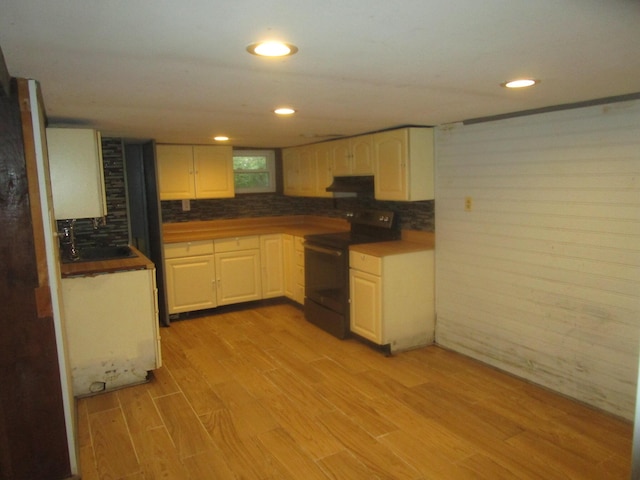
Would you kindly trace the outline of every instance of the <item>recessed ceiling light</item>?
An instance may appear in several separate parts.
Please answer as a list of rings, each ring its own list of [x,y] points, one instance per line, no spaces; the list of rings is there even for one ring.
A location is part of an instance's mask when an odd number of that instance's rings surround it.
[[[291,44],[277,41],[268,41],[264,42],[259,42],[251,44],[247,47],[247,51],[252,54],[260,56],[279,57],[291,55],[295,54],[299,50],[296,46]]]
[[[296,112],[293,108],[287,107],[282,107],[275,109],[274,112],[279,115],[291,115],[295,113]]]
[[[508,88],[524,88],[532,86],[541,82],[539,80],[529,79],[518,79],[502,83],[501,86]]]
[[[215,136],[214,139],[216,141],[228,141],[229,139],[229,137],[228,136],[220,135],[219,136]]]

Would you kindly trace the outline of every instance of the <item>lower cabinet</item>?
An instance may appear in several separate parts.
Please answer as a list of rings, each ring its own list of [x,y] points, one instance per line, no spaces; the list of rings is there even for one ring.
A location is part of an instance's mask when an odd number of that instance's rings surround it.
[[[65,327],[74,396],[82,396],[147,381],[148,371],[161,367],[161,352],[155,278],[155,269],[145,269],[63,278],[61,287],[65,314]]]
[[[262,299],[262,292],[260,252],[260,236],[248,236],[214,240],[217,301],[219,306]]]
[[[169,313],[174,314],[198,310],[213,308],[218,305],[217,299],[213,240],[189,242],[166,244],[164,248],[165,262],[165,272],[167,288],[167,300]]]
[[[280,296],[284,295],[284,277],[281,234],[275,235],[247,236],[210,240],[164,244],[164,249],[168,307],[169,313],[174,314],[213,308],[219,306]]]
[[[388,348],[392,351],[404,350],[433,343],[435,322],[434,287],[434,250],[421,251],[388,255],[380,257],[351,250],[350,255],[350,327],[352,332],[374,343]]]
[[[284,277],[284,295],[294,301],[300,304],[304,304],[305,275],[304,266],[304,237],[291,235],[287,234],[283,234],[283,255]]]
[[[294,246],[294,236],[289,234],[283,234],[282,237],[283,253],[284,295],[291,300],[295,300],[295,287],[296,283],[295,278],[295,272],[296,260]]]
[[[285,295],[284,278],[283,234],[272,234],[270,235],[260,235],[260,250],[262,273],[262,298],[272,298]]]

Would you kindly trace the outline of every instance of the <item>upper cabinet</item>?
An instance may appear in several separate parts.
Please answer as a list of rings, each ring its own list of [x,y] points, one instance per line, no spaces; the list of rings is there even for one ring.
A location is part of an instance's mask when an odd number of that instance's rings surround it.
[[[430,200],[434,198],[434,142],[433,129],[424,127],[408,127],[355,137],[284,149],[283,154],[284,176],[284,194],[295,196],[324,197],[333,196],[325,190],[332,182],[334,176],[374,175],[375,200],[406,201]]]
[[[229,198],[235,196],[233,165],[233,154],[231,146],[187,145],[163,145],[156,145],[160,195],[161,200],[201,199],[214,198]]]
[[[107,215],[100,133],[92,129],[58,128],[46,128],[47,144],[55,218],[60,219],[95,218]]]
[[[283,152],[283,162],[284,194],[291,196],[322,197],[331,197],[331,193],[326,192],[326,188],[333,182],[333,162],[332,151],[330,147],[331,142],[327,142],[299,147],[286,148]]]
[[[379,200],[408,201],[429,200],[434,199],[434,145],[432,128],[404,128],[377,133],[373,137],[375,192],[375,198]]]
[[[283,155],[284,194],[291,196],[313,196],[314,186],[315,165],[311,146],[305,146],[301,147],[293,147],[284,150]]]
[[[331,147],[333,160],[333,175],[337,176],[354,175],[374,175],[373,156],[373,135],[362,135],[355,137],[342,139],[326,143]]]

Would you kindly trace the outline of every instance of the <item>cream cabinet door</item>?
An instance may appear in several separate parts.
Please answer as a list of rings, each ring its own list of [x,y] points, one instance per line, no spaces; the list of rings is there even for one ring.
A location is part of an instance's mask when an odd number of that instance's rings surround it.
[[[315,162],[313,149],[307,145],[302,147],[294,147],[285,149],[283,153],[284,194],[291,196],[314,196],[315,182]]]
[[[361,135],[361,136],[329,142],[331,148],[333,159],[333,175],[337,176],[350,175],[373,175],[374,170],[373,165],[373,152],[372,135]]]
[[[332,193],[325,191],[327,187],[333,183],[333,160],[330,142],[326,142],[313,145],[315,164],[315,172],[314,181],[315,179],[314,194],[315,197],[333,197]]]
[[[262,298],[270,298],[284,296],[284,274],[283,239],[281,234],[273,234],[271,235],[262,235],[260,238],[261,249],[260,249],[262,273]]]
[[[165,271],[167,286],[168,309],[170,314],[213,308],[217,306],[214,259],[214,255],[201,255],[192,257],[170,258],[165,260]]]
[[[256,300],[261,299],[262,294],[260,260],[260,252],[257,248],[253,250],[234,251],[219,253],[215,253],[215,267],[217,279],[217,297],[218,305],[224,305]]]
[[[283,191],[284,195],[293,196],[297,195],[298,171],[297,172],[298,162],[297,157],[299,157],[299,149],[295,147],[291,148],[287,148],[283,150],[282,158],[283,166]]]
[[[195,174],[195,198],[229,198],[235,196],[232,147],[228,146],[204,146],[193,146],[193,162]]]
[[[375,198],[379,200],[408,201],[429,200],[434,198],[434,157],[433,128],[405,128],[378,133],[373,135],[375,182]]]
[[[54,213],[56,219],[69,219],[102,217],[107,214],[100,132],[90,129],[47,128],[46,133],[52,192]]]
[[[375,190],[375,195],[376,199],[396,200],[407,200],[409,195],[407,184],[408,154],[407,156],[408,135],[406,129],[401,130],[395,130],[376,134],[373,142],[376,159]]]
[[[294,236],[295,273],[294,300],[300,304],[304,304],[305,296],[305,266],[304,243],[304,237],[300,236]]]
[[[296,283],[295,268],[296,266],[294,244],[294,236],[287,234],[282,234],[283,254],[284,293],[284,295],[288,298],[295,300],[295,287]]]
[[[351,146],[350,139],[342,139],[329,142],[329,146],[333,160],[333,175],[337,176],[352,175]]]
[[[357,270],[350,269],[350,325],[351,331],[369,340],[378,344],[382,344],[381,320],[382,304],[381,306],[382,290],[382,282],[381,277]]]
[[[160,196],[160,200],[194,199],[196,195],[194,179],[193,158],[193,148],[189,145],[157,145],[156,150]]]
[[[373,160],[373,152],[372,135],[362,135],[351,139],[352,171],[352,175],[374,175]]]

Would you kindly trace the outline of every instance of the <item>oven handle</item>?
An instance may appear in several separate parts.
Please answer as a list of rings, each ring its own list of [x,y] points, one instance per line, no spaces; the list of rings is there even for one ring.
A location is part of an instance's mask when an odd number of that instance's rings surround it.
[[[334,256],[339,257],[343,255],[343,253],[341,250],[337,250],[326,248],[311,244],[308,242],[304,242],[304,247],[317,252]]]

